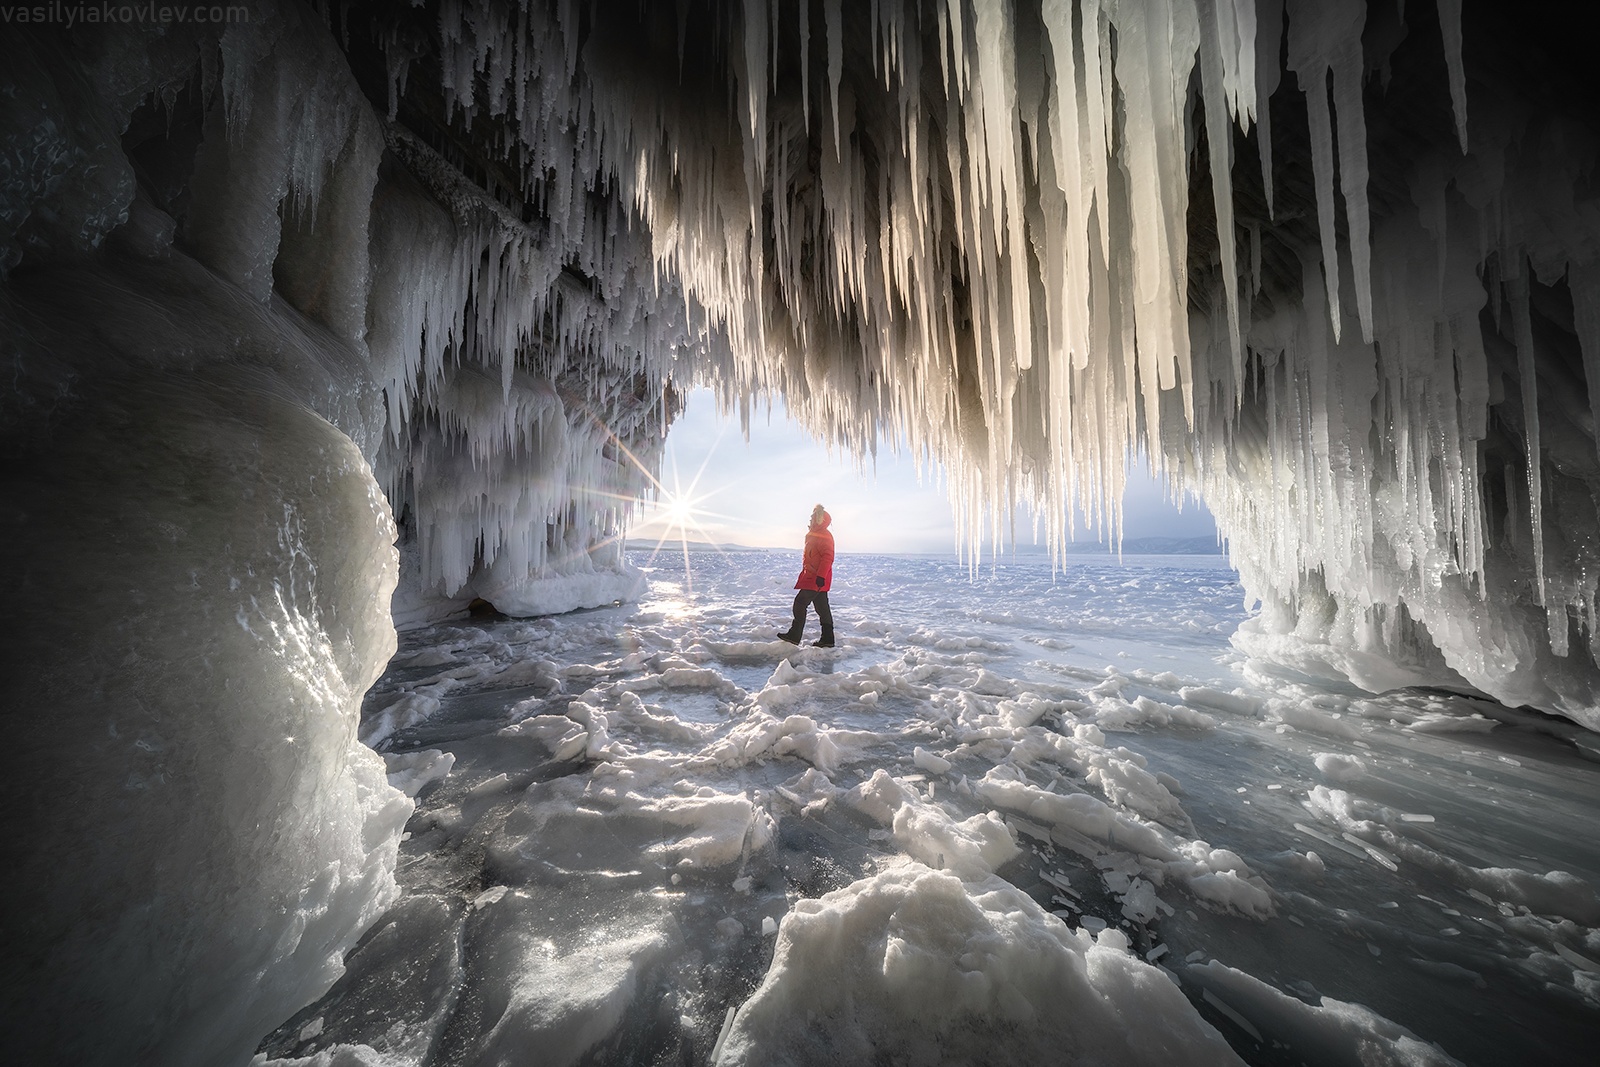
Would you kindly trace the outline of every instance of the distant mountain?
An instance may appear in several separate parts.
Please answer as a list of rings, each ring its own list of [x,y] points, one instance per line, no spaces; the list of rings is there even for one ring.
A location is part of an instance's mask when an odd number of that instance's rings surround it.
[[[1209,536],[1196,537],[1145,537],[1124,539],[1120,547],[1121,555],[1224,555],[1226,549]],[[1116,556],[1119,546],[1104,541],[1084,540],[1071,542],[1062,547],[1065,554],[1072,555],[1087,555]],[[1047,556],[1050,550],[1046,544],[1025,543],[1012,546],[1004,546],[999,554],[1001,559],[1013,556]]]
[[[681,553],[686,545],[690,552],[708,551],[739,552],[762,551],[778,551],[774,549],[767,549],[731,543],[715,543],[695,540],[681,541],[676,538],[671,538],[659,544],[659,553]],[[632,553],[642,553],[647,554],[658,551],[655,539],[630,540],[625,543],[625,550]]]
[[[1223,555],[1226,549],[1211,537],[1177,538],[1173,537],[1126,538],[1122,543],[1121,552],[1125,555]],[[1071,542],[1065,548],[1066,552],[1075,554],[1092,553],[1116,554],[1116,547],[1102,542],[1086,542]]]
[[[1121,546],[1122,555],[1223,555],[1226,550],[1210,537],[1178,538],[1168,537],[1125,538]],[[783,551],[777,548],[763,548],[730,543],[717,543],[689,540],[686,547],[693,552],[711,551],[738,552]],[[1116,555],[1116,547],[1099,541],[1081,541],[1068,543],[1064,549],[1067,554],[1087,554]],[[1008,555],[1046,555],[1049,549],[1044,545],[1020,544],[1006,547],[1001,554],[1002,559]],[[625,546],[628,552],[648,554],[657,551],[656,541],[652,540],[630,541]],[[683,543],[671,538],[660,546],[659,553],[677,553],[683,550]]]

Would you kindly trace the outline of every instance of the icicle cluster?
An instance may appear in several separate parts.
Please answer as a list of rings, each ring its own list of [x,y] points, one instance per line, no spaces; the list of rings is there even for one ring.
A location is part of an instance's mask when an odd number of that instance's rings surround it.
[[[1192,427],[1196,380],[1189,333],[1189,182],[1194,70],[1199,65],[1219,232],[1233,233],[1232,128],[1249,129],[1256,111],[1258,69],[1277,77],[1277,37],[1258,48],[1254,2],[1049,2],[1011,6],[955,0],[886,0],[847,12],[840,3],[751,1],[714,9],[715,42],[692,40],[682,4],[671,48],[617,43],[575,4],[439,5],[444,92],[461,123],[496,122],[529,187],[559,220],[577,191],[606,182],[637,207],[659,269],[706,309],[701,372],[730,398],[777,391],[817,431],[865,452],[882,436],[899,435],[949,469],[967,540],[1000,539],[1014,500],[1038,503],[1053,544],[1066,540],[1079,510],[1116,535],[1125,457],[1131,444],[1162,441],[1163,392],[1178,392],[1184,428]],[[1298,12],[1292,54],[1309,83],[1335,69],[1335,94],[1358,103],[1346,125],[1360,131],[1360,2]],[[1235,241],[1218,243],[1233,382],[1242,379],[1243,351]],[[684,52],[725,49],[726,88],[683,65]],[[1363,309],[1370,303],[1364,238],[1352,242]],[[676,79],[671,92],[638,92],[640,68]],[[1340,157],[1348,174],[1365,165],[1359,146]],[[1364,193],[1353,182],[1345,200],[1355,219]],[[391,62],[397,93],[406,66]],[[1333,180],[1331,155],[1318,178]]]
[[[340,419],[372,457],[419,562],[401,596],[453,603],[483,592],[472,583],[481,574],[507,605],[541,603],[521,588],[548,577],[611,571],[628,578],[617,542],[636,501],[648,492],[670,410],[666,381],[674,357],[690,340],[691,308],[672,279],[658,277],[648,240],[627,203],[594,187],[604,162],[580,132],[566,126],[555,142],[570,153],[557,177],[541,193],[535,226],[505,204],[504,192],[475,183],[414,133],[373,113],[327,32],[289,11],[279,19],[231,27],[216,41],[214,77],[221,101],[208,112],[183,229],[186,244],[202,261],[261,301],[276,291],[365,355],[366,371],[383,397],[379,420]],[[408,70],[402,39],[392,36],[390,69],[397,100]],[[444,87],[469,93],[472,77],[446,65]],[[519,84],[538,89],[526,54]],[[445,24],[468,17],[467,9],[447,9]],[[386,155],[404,170],[379,174]],[[490,94],[492,115],[508,103]]]
[[[1399,677],[1462,684],[1595,721],[1598,546],[1587,531],[1599,478],[1594,414],[1600,395],[1600,217],[1579,178],[1597,143],[1590,128],[1542,113],[1513,84],[1470,81],[1459,2],[1397,16],[1428,24],[1432,84],[1406,73],[1405,30],[1373,25],[1362,0],[721,0],[621,8],[563,0],[436,0],[425,18],[353,8],[332,20],[382,51],[388,117],[370,109],[330,41],[285,19],[229,29],[206,56],[221,93],[196,160],[183,240],[201,260],[256,296],[275,291],[364,354],[384,410],[355,429],[419,545],[418,580],[441,596],[470,595],[473,573],[588,565],[571,547],[612,537],[646,482],[677,380],[711,383],[729,408],[777,393],[813,431],[862,455],[895,439],[946,471],[967,545],[1003,541],[1017,503],[1032,503],[1054,547],[1073,536],[1076,515],[1115,540],[1127,453],[1144,449],[1176,487],[1202,491],[1264,616],[1240,639],[1281,657],[1314,654],[1375,687]],[[113,210],[62,201],[53,212],[91,242]],[[20,154],[38,197],[62,199],[51,156]],[[1405,90],[1387,98],[1392,57]]]
[[[1600,633],[1595,605],[1600,562],[1594,535],[1595,397],[1573,375],[1581,356],[1584,379],[1596,382],[1593,266],[1570,256],[1569,239],[1594,223],[1541,188],[1554,166],[1550,129],[1513,131],[1485,122],[1473,130],[1478,148],[1441,175],[1430,160],[1415,175],[1416,214],[1396,214],[1373,227],[1372,341],[1335,334],[1330,317],[1312,300],[1257,320],[1251,334],[1254,378],[1245,384],[1242,410],[1206,410],[1193,432],[1167,446],[1200,448],[1188,471],[1217,515],[1248,588],[1266,601],[1264,615],[1239,635],[1244,647],[1283,660],[1312,655],[1373,690],[1401,684],[1471,684],[1511,703],[1554,708],[1595,726]],[[1305,291],[1321,287],[1315,262],[1306,261]],[[1559,328],[1568,307],[1576,309],[1576,335]],[[1551,287],[1565,276],[1571,298]],[[1220,362],[1201,345],[1196,359]],[[1541,204],[1531,216],[1518,205]]]
[[[489,575],[501,607],[522,603],[510,589],[531,579],[621,568],[620,537],[635,503],[651,485],[667,415],[662,406],[671,359],[687,342],[684,309],[654,277],[648,249],[614,202],[582,203],[578,217],[532,230],[405,130],[390,128],[390,149],[433,194],[376,214],[370,350],[387,399],[389,436],[378,464],[393,499],[411,510],[421,559],[420,588],[455,600],[487,591],[472,585],[473,574]],[[430,207],[430,200],[448,204],[449,217]]]
[[[1565,544],[1561,567],[1549,566],[1548,488],[1543,484],[1538,339],[1523,317],[1530,268],[1547,284],[1588,269],[1593,219],[1518,165],[1516,142],[1536,135],[1516,115],[1476,118],[1470,157],[1459,4],[1438,5],[1450,125],[1416,154],[1407,190],[1373,207],[1365,100],[1369,70],[1388,59],[1362,52],[1368,12],[1361,0],[1046,0],[1008,5],[955,0],[877,0],[874,5],[748,0],[611,29],[576,4],[440,5],[446,97],[464,123],[489,121],[555,218],[576,192],[603,186],[633,205],[648,234],[657,273],[687,293],[699,371],[731,404],[774,391],[818,433],[864,453],[891,436],[946,467],[968,544],[1001,537],[1017,500],[1033,502],[1055,546],[1069,537],[1078,511],[1115,538],[1126,453],[1138,447],[1212,504],[1252,593],[1269,604],[1260,631],[1324,646],[1338,668],[1378,687],[1396,680],[1466,681],[1504,697],[1593,717],[1595,648],[1572,649],[1568,629],[1594,644],[1594,548]],[[1516,352],[1518,447],[1501,449],[1488,415],[1504,397],[1502,366],[1478,313],[1505,307]],[[1282,84],[1297,86],[1305,133],[1279,147],[1277,168],[1309,166],[1308,190],[1278,188],[1269,98]],[[1260,161],[1259,201],[1238,206],[1234,151],[1252,141]],[[1504,522],[1484,501],[1485,478],[1508,480]],[[1189,247],[1196,213],[1215,220],[1209,247]],[[1588,291],[1572,285],[1579,328],[1594,329]],[[1209,174],[1210,204],[1189,203],[1195,170]],[[1566,160],[1542,180],[1571,187],[1575,164]],[[1531,629],[1518,605],[1531,600],[1549,615]],[[1593,415],[1576,415],[1574,427],[1592,440]]]

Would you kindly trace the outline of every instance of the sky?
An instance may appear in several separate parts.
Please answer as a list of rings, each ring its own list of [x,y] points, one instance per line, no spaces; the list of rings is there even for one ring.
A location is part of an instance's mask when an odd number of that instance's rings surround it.
[[[628,534],[631,544],[652,543],[665,536],[677,541],[677,520],[686,519],[687,539],[755,547],[794,548],[801,543],[812,505],[822,503],[833,517],[832,529],[840,552],[903,553],[950,553],[956,549],[955,517],[936,469],[927,470],[919,481],[912,457],[880,447],[875,467],[859,468],[853,456],[824,445],[787,417],[781,400],[775,401],[770,419],[761,410],[753,411],[747,443],[736,415],[721,417],[711,391],[699,388],[688,395],[685,412],[670,427],[661,471],[662,499],[645,504]],[[1212,515],[1193,497],[1180,510],[1166,500],[1166,490],[1139,461],[1132,464],[1124,506],[1125,537],[1215,537]],[[1019,520],[1018,542],[1032,544],[1032,526]],[[1098,540],[1079,521],[1077,540]],[[674,509],[672,499],[687,502]]]

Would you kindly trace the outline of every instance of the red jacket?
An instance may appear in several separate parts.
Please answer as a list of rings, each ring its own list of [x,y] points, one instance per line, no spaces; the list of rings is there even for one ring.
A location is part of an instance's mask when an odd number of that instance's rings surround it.
[[[827,529],[831,522],[831,517],[825,511],[820,520],[811,526],[806,535],[802,570],[793,588],[816,591],[826,591],[831,588],[832,568],[835,552],[833,535]]]

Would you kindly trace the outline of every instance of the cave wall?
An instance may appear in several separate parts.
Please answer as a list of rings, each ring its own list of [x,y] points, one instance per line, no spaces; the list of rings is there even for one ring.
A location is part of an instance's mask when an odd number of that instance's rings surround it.
[[[7,91],[0,95],[0,335],[8,384],[0,408],[4,492],[5,726],[24,769],[5,783],[6,807],[22,829],[22,871],[4,888],[6,912],[19,920],[0,975],[0,1007],[8,1021],[0,1059],[41,1063],[244,1063],[262,1034],[330,986],[355,940],[395,897],[394,860],[411,802],[386,782],[384,761],[356,739],[361,699],[395,650],[395,627],[461,611],[474,596],[527,615],[610,603],[635,594],[642,579],[623,559],[619,537],[631,500],[648,491],[663,434],[679,403],[666,375],[686,310],[647,315],[642,303],[673,292],[611,265],[636,255],[608,197],[584,197],[560,223],[533,227],[385,117],[362,93],[328,23],[309,7],[263,4],[250,22],[227,26],[41,26],[0,36]]]
[[[1262,609],[1234,638],[1247,654],[1314,676],[1345,678],[1374,693],[1405,685],[1440,685],[1563,714],[1592,728],[1600,726],[1600,622],[1595,609],[1600,560],[1594,515],[1600,491],[1595,412],[1600,409],[1600,333],[1595,332],[1596,139],[1592,93],[1573,76],[1577,66],[1555,23],[1518,19],[1487,4],[1461,10],[1446,2],[1433,11],[1370,5],[1349,47],[1350,100],[1339,100],[1337,59],[1329,82],[1335,110],[1360,108],[1362,123],[1348,138],[1339,117],[1336,159],[1318,159],[1316,128],[1296,92],[1271,99],[1276,137],[1292,151],[1274,170],[1278,212],[1251,221],[1250,321],[1242,375],[1227,373],[1227,340],[1216,316],[1199,313],[1221,302],[1215,268],[1196,274],[1196,380],[1209,383],[1191,428],[1165,423],[1162,452],[1211,505],[1245,587]],[[1296,39],[1292,4],[1283,52],[1292,70],[1317,50]],[[1315,67],[1294,72],[1300,89],[1323,81]],[[1364,179],[1360,221],[1349,174]],[[1270,276],[1273,247],[1282,257],[1276,286]],[[1368,281],[1358,270],[1365,235]],[[1366,158],[1348,160],[1356,136]],[[1266,189],[1242,189],[1247,203]]]

